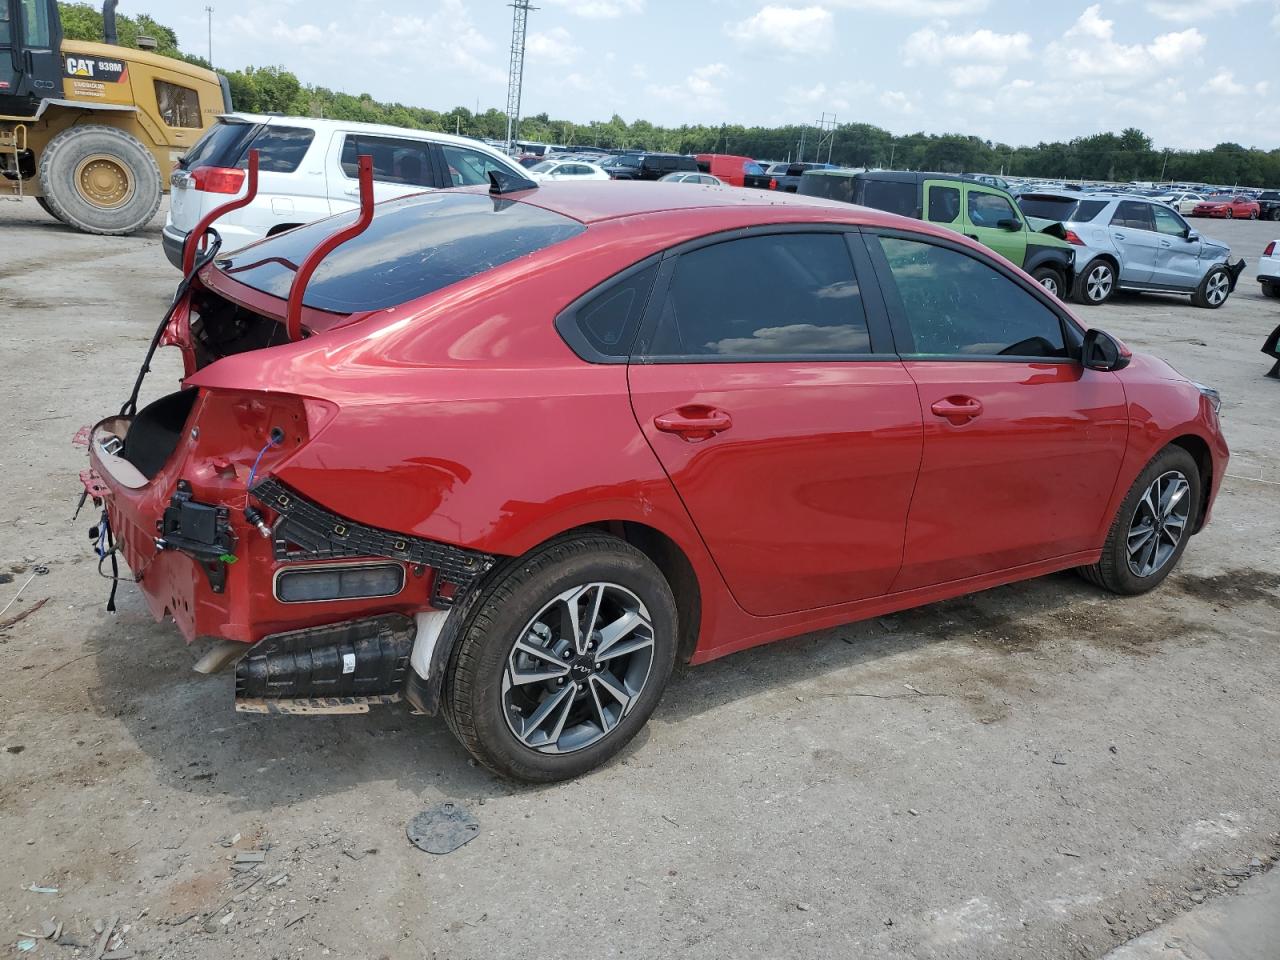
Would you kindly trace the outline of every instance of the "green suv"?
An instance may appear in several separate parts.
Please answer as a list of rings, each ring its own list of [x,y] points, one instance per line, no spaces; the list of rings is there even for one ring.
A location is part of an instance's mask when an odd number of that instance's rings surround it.
[[[1025,217],[1007,191],[967,178],[948,174],[883,171],[865,172],[838,170],[808,170],[802,176],[797,193],[853,203],[927,221],[954,230],[980,242],[1023,269],[1057,297],[1065,298],[1073,283],[1075,248],[1061,238],[1062,226],[1054,222]]]

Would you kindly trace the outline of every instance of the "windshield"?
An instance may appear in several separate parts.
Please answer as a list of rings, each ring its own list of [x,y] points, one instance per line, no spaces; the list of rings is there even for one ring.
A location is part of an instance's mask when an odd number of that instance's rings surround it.
[[[413,300],[579,234],[586,228],[579,222],[539,207],[488,195],[441,192],[415,195],[379,204],[368,230],[338,247],[319,265],[306,289],[304,305],[320,310],[344,313],[383,309]],[[358,213],[353,211],[288,231],[245,248],[217,261],[217,267],[240,283],[285,300],[298,265],[324,238],[356,221]]]
[[[549,161],[542,161],[529,168],[532,172],[548,173],[555,169],[558,165],[557,163]]]

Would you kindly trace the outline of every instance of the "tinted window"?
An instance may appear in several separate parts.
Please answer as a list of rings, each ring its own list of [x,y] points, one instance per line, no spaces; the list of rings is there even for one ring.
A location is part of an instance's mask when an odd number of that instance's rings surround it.
[[[164,123],[170,127],[199,129],[203,126],[198,95],[195,90],[158,79],[153,82],[158,109]]]
[[[744,162],[743,172],[747,175],[754,175],[758,176],[764,174],[764,168],[758,164],[753,162]]]
[[[917,185],[913,182],[887,181],[868,179],[861,181],[860,197],[863,205],[909,217],[918,217]]]
[[[43,2],[34,2],[34,0],[23,0],[23,33],[25,45],[37,49],[49,49],[51,45],[48,15],[48,5]]]
[[[1188,228],[1185,221],[1171,209],[1161,206],[1154,206],[1152,210],[1156,229],[1159,233],[1180,236],[1184,236]]]
[[[1002,220],[1017,219],[1009,201],[1001,196],[974,190],[968,190],[968,218],[975,227],[998,228]]]
[[[437,179],[434,173],[430,154],[431,146],[429,141],[347,134],[344,140],[341,158],[342,170],[347,177],[358,177],[358,156],[368,154],[372,159],[374,179],[383,182],[429,187],[437,186]]]
[[[636,335],[658,266],[654,264],[605,290],[575,312],[574,321],[578,330],[594,350],[606,356],[622,358],[628,355]]]
[[[849,203],[854,203],[854,193],[855,181],[851,176],[828,175],[813,173],[807,173],[801,176],[797,190],[798,195],[814,196]]]
[[[1118,204],[1111,222],[1111,226],[1150,231],[1154,231],[1155,227],[1151,204],[1135,201],[1123,201]]]
[[[293,173],[297,170],[313,140],[314,132],[310,129],[279,126],[263,126],[240,158],[238,166],[247,168],[249,148],[260,150],[259,169],[263,172]]]
[[[885,237],[879,239],[889,264],[912,343],[898,345],[904,356],[1000,356],[1066,358],[1061,324],[1056,314],[1030,293],[984,262],[948,248],[911,240]]]
[[[682,255],[675,266],[649,355],[657,357],[699,356],[752,359],[768,357],[863,354],[870,350],[865,314],[845,239],[841,234],[787,234],[744,238],[697,249]]]
[[[508,168],[498,160],[486,154],[466,148],[449,145],[441,145],[441,150],[447,167],[452,186],[475,185],[489,185],[488,173],[493,169],[507,174]]]
[[[1071,221],[1080,222],[1092,221],[1107,205],[1108,201],[1102,200],[1081,200],[1047,196],[1025,195],[1018,198],[1018,204],[1026,216],[1063,222]]]
[[[320,264],[307,288],[304,303],[311,308],[344,313],[387,308],[414,299],[579,234],[584,228],[581,223],[537,207],[485,195],[425,192],[380,204],[368,230],[337,248]],[[285,232],[236,252],[232,257],[219,260],[218,265],[240,282],[278,298],[286,298],[297,266],[327,235],[356,221],[356,210]]]
[[[254,124],[232,121],[217,121],[182,159],[179,163],[186,169],[194,169],[199,167],[214,166],[233,167],[244,151],[245,145],[257,128]]]
[[[951,187],[929,186],[928,191],[928,211],[926,219],[939,223],[952,223],[959,218],[961,202],[959,189]]]

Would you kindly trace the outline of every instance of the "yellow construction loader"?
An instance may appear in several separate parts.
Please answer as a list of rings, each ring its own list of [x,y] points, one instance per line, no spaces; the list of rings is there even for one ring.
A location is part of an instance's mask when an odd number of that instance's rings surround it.
[[[0,0],[0,197],[34,197],[48,213],[72,227],[95,234],[122,235],[138,230],[155,216],[175,160],[190,149],[219,114],[231,111],[229,88],[224,76],[170,57],[117,45],[114,0],[104,3],[104,43],[64,41],[56,0]]]

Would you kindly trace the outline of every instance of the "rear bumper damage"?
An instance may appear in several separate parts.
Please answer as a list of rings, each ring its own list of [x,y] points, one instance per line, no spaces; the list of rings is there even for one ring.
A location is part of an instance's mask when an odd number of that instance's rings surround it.
[[[367,711],[371,704],[400,700],[410,675],[419,615],[442,617],[497,560],[492,555],[370,527],[330,512],[273,477],[257,481],[250,492],[238,466],[221,459],[205,462],[195,448],[199,431],[188,424],[166,463],[150,478],[122,454],[134,418],[110,417],[89,431],[91,469],[81,475],[87,495],[103,508],[103,536],[125,562],[155,619],[172,619],[188,642],[207,637],[221,642],[204,673],[236,663],[236,709],[262,713],[347,713]],[[433,706],[439,695],[430,690],[413,701]],[[416,676],[417,688],[430,688],[437,677]],[[417,658],[426,672],[431,652]]]

